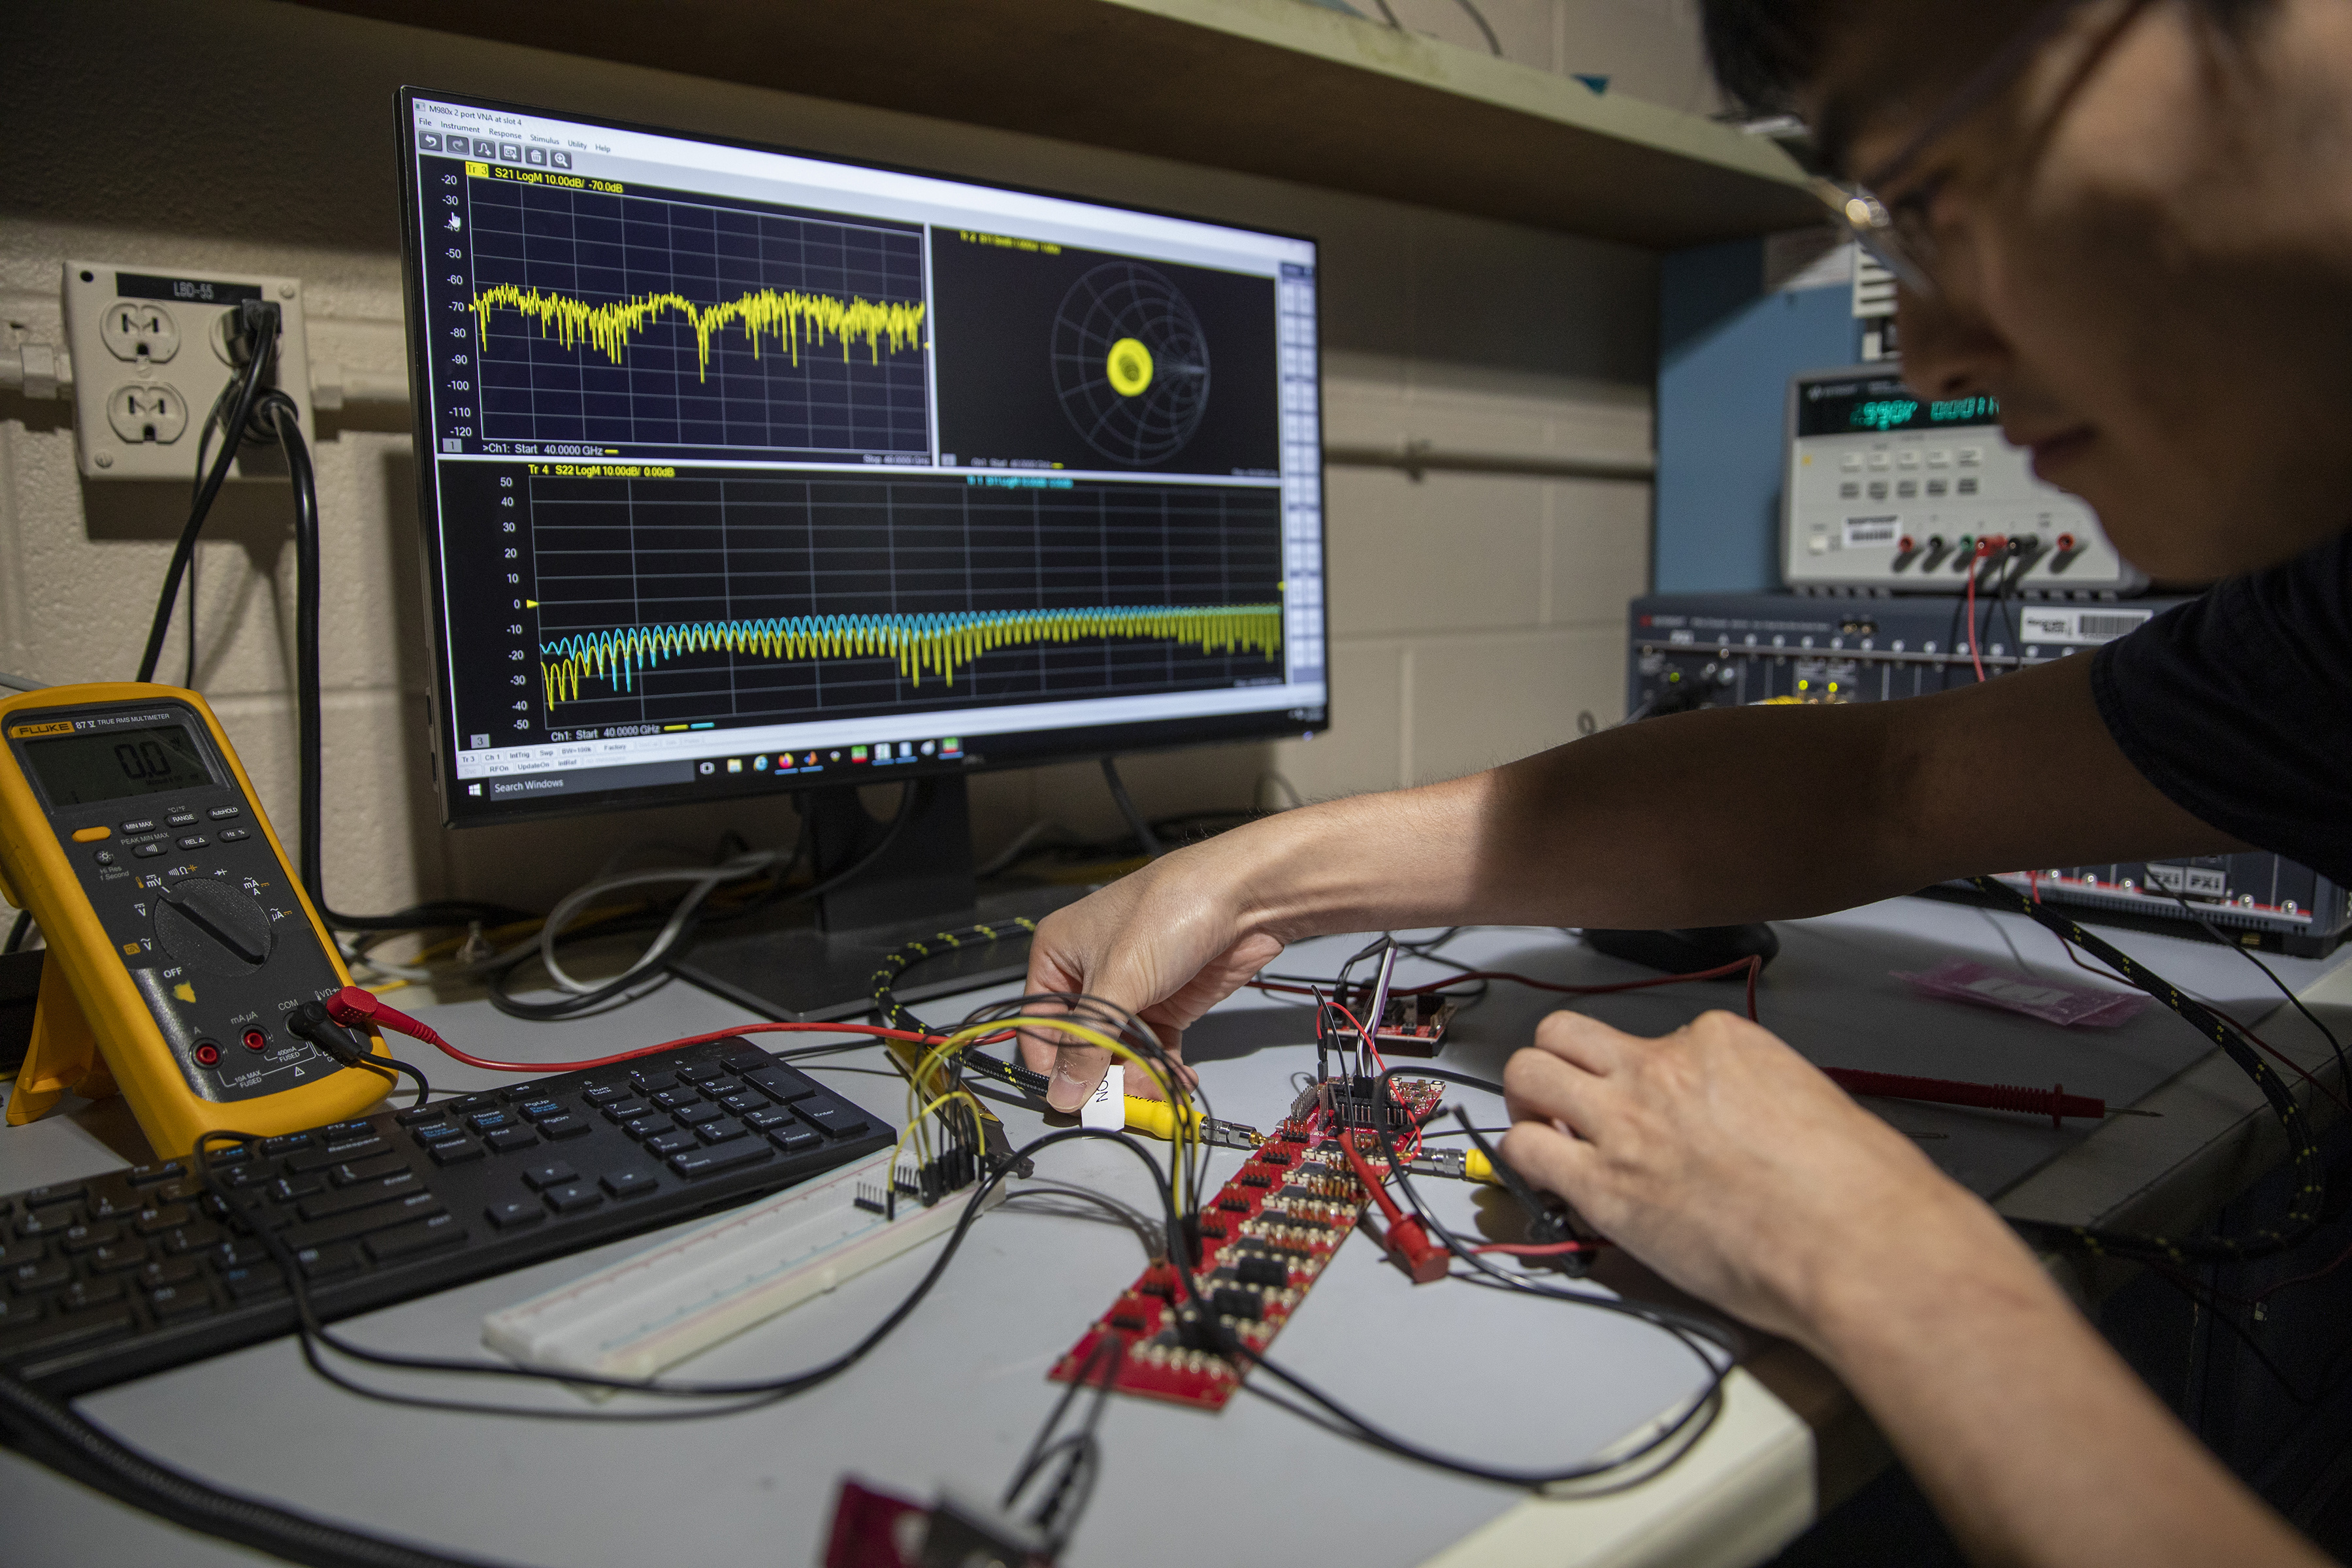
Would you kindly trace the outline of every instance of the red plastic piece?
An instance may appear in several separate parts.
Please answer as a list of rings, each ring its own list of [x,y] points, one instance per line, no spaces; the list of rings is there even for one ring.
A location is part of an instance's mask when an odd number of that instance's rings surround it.
[[[216,1066],[222,1057],[218,1047],[210,1041],[197,1043],[192,1053],[195,1061],[200,1065],[208,1068]]]
[[[2054,1128],[2064,1118],[2100,1120],[2107,1113],[2103,1099],[2064,1094],[2062,1083],[2048,1089],[1931,1079],[1854,1069],[1826,1068],[1827,1075],[1851,1094],[1916,1100],[2051,1117]]]
[[[268,1044],[268,1037],[261,1029],[252,1028],[245,1031],[241,1038],[244,1046],[249,1050],[257,1052],[266,1048]]]

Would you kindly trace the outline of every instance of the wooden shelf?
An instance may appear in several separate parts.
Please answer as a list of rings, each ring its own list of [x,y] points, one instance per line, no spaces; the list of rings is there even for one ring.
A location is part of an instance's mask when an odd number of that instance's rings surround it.
[[[1818,210],[1777,148],[1702,118],[1590,89],[1575,80],[1289,0],[310,0],[320,8],[464,35],[1096,144],[1661,248],[1768,232],[1818,221]]]

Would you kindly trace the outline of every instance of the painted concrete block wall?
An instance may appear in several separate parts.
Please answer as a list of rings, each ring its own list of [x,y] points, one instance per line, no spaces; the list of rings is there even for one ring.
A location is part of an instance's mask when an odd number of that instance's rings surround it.
[[[15,171],[0,193],[0,349],[59,341],[58,268],[68,256],[301,278],[315,361],[394,374],[404,367],[391,93],[406,81],[1308,232],[1322,238],[1330,444],[1399,450],[1413,440],[1516,460],[1643,457],[1650,451],[1657,262],[1633,249],[1164,162],[243,0],[168,5],[19,9],[0,58],[0,118]],[[1608,721],[1622,702],[1616,627],[1627,598],[1648,589],[1648,485],[1333,468],[1329,511],[1336,727],[1323,739],[1139,755],[1125,769],[1139,805],[1153,815],[1244,805],[1276,770],[1312,798],[1458,773],[1572,736],[1580,711]],[[339,907],[372,911],[423,896],[489,896],[542,907],[633,838],[703,849],[726,827],[771,843],[796,831],[789,799],[447,833],[439,826],[425,750],[427,652],[415,542],[415,476],[405,412],[380,406],[320,416],[318,449],[326,559],[327,879]],[[0,395],[0,667],[53,683],[129,677],[186,501],[184,486],[82,484],[74,469],[70,403]],[[225,493],[200,553],[200,687],[220,711],[276,820],[293,819],[290,510],[284,487],[258,481]],[[1104,836],[1120,829],[1093,767],[1072,765],[981,776],[974,789],[982,854],[1042,816]],[[135,80],[107,69],[96,36],[127,27],[187,70]],[[210,84],[258,72],[275,84],[267,94],[225,94]],[[171,144],[183,163],[159,173],[135,149]],[[163,671],[179,679],[178,637]]]
[[[1765,240],[1749,239],[1672,252],[1661,265],[1655,579],[1657,592],[1770,591],[1780,587],[1779,541],[1784,458],[1784,398],[1789,377],[1800,372],[1849,363],[1858,350],[1850,285],[1767,289]]]

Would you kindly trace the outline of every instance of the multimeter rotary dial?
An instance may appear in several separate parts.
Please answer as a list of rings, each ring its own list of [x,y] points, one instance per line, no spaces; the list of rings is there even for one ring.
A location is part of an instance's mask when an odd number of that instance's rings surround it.
[[[270,920],[258,902],[240,890],[212,879],[191,879],[162,889],[154,912],[156,941],[164,952],[194,972],[226,976],[252,972],[267,961],[275,942]]]

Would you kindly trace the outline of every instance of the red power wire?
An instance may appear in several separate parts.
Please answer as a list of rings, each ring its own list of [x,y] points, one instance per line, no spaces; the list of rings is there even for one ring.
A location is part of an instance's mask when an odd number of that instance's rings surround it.
[[[932,1045],[945,1037],[847,1023],[752,1023],[649,1046],[605,1057],[569,1062],[509,1062],[478,1057],[452,1046],[429,1026],[356,986],[346,986],[325,1002],[329,1015],[344,1026],[371,1026],[388,1030],[429,1044],[455,1059],[488,1070],[530,1074],[541,1074],[594,1068],[722,1038],[765,1032],[809,1032],[854,1035]]]
[[[1979,538],[1971,557],[1966,588],[1967,633],[1975,676],[1979,684],[1988,679],[1979,656],[1979,642],[1976,620],[1976,592],[1979,563],[1993,552],[1993,540],[1991,536]]]

